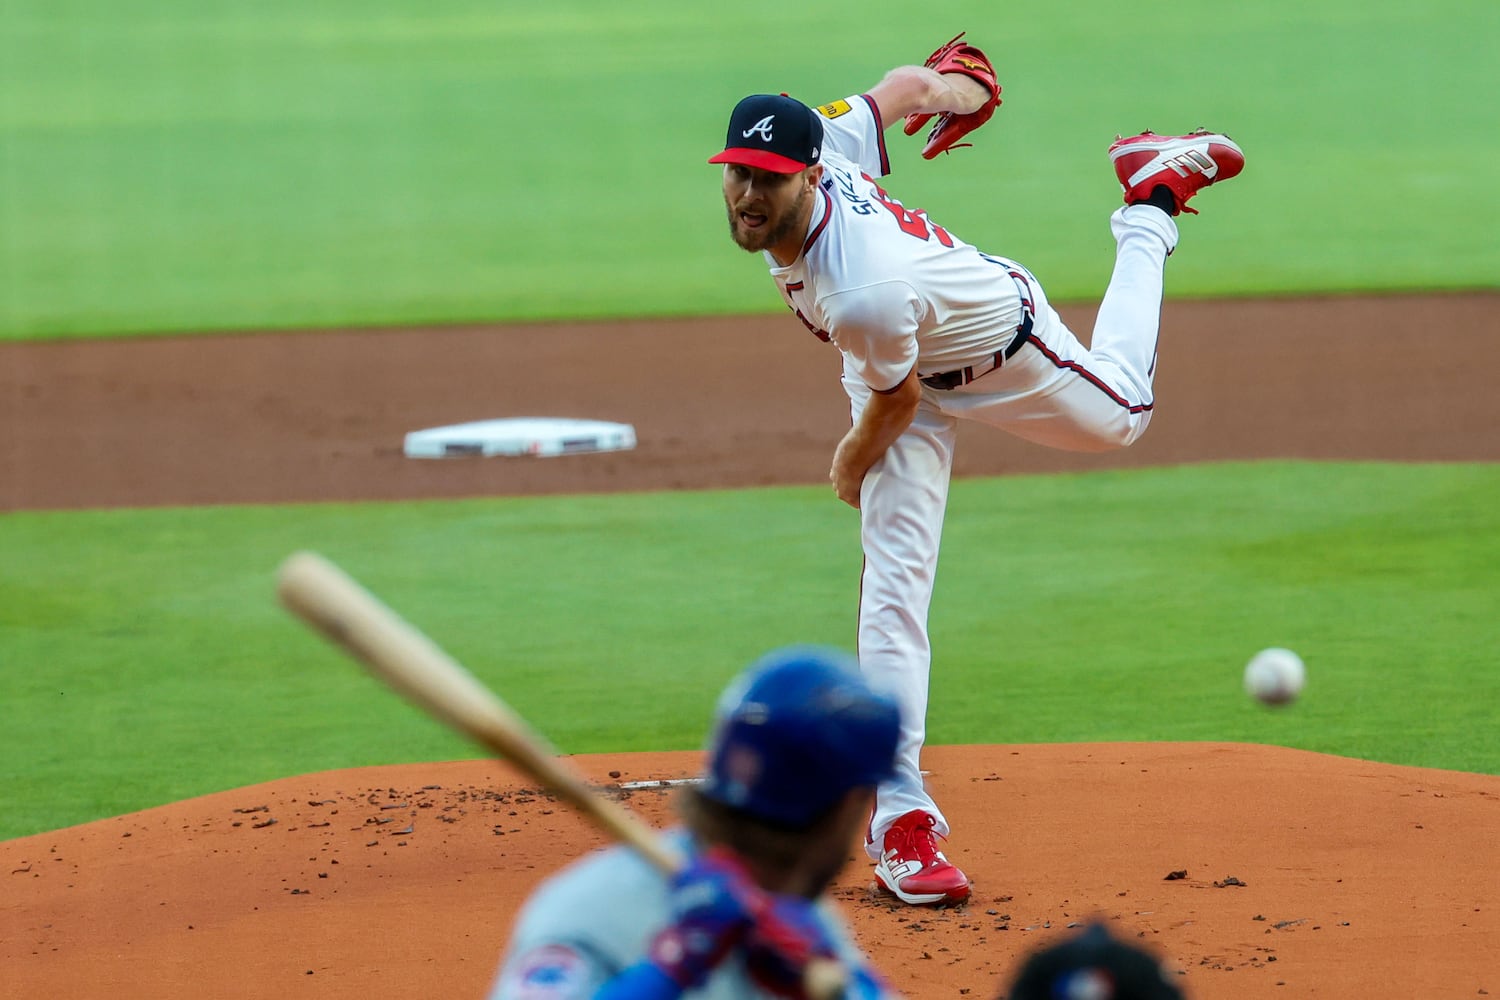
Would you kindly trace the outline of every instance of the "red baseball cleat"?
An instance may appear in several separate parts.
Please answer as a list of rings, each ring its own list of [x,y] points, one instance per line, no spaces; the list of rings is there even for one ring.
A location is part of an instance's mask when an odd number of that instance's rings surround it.
[[[875,869],[875,877],[882,887],[909,905],[942,905],[961,902],[970,895],[970,881],[964,873],[948,861],[938,848],[934,817],[925,811],[915,810],[900,817],[884,835],[883,853]]]
[[[1165,186],[1171,191],[1179,211],[1197,215],[1196,211],[1186,205],[1187,201],[1202,188],[1238,175],[1244,167],[1244,155],[1240,147],[1225,135],[1199,129],[1184,136],[1160,136],[1148,131],[1136,136],[1117,139],[1109,148],[1109,155],[1124,191],[1124,200],[1127,205],[1147,200],[1157,186]]]

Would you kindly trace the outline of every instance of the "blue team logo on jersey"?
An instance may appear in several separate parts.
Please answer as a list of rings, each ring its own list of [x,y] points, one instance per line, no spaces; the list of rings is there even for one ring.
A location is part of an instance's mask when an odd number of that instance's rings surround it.
[[[844,171],[836,169],[831,169],[827,172],[833,176],[839,193],[857,215],[870,215],[875,213],[876,209],[870,202],[861,197],[855,188],[854,181],[851,175]]]
[[[559,1000],[583,995],[588,992],[589,966],[583,955],[575,948],[562,944],[548,944],[529,951],[515,961],[506,977],[508,984],[503,995],[521,1000]]]
[[[567,981],[568,977],[567,970],[556,965],[547,965],[528,970],[522,979],[523,985],[530,987],[555,987]]]

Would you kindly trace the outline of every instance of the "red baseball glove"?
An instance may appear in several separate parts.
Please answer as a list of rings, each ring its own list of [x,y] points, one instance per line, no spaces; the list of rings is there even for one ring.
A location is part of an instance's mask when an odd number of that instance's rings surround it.
[[[994,67],[986,55],[976,47],[960,42],[965,32],[961,33],[931,54],[923,65],[940,73],[961,73],[983,84],[990,92],[990,99],[976,111],[962,115],[950,113],[907,115],[904,126],[905,135],[914,135],[931,119],[936,118],[921,154],[927,160],[941,153],[973,144],[967,143],[955,145],[959,139],[986,123],[1001,102],[1001,90]]]

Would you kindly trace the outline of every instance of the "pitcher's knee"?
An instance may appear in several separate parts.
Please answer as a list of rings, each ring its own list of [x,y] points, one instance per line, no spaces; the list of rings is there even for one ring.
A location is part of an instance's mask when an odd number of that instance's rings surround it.
[[[1086,451],[1105,452],[1123,449],[1131,445],[1142,436],[1149,421],[1149,413],[1132,413],[1121,418],[1093,428],[1088,438]]]

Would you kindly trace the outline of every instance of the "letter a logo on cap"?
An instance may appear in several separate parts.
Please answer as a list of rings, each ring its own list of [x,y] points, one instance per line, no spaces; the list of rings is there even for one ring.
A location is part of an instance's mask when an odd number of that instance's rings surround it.
[[[772,125],[775,115],[768,115],[763,118],[753,126],[742,133],[743,137],[747,139],[755,134],[759,134],[763,140],[768,143],[772,141]]]
[[[819,149],[824,137],[821,115],[790,97],[758,94],[746,97],[737,103],[729,119],[723,151],[709,158],[710,163],[738,164],[779,173],[796,173],[819,161]]]

